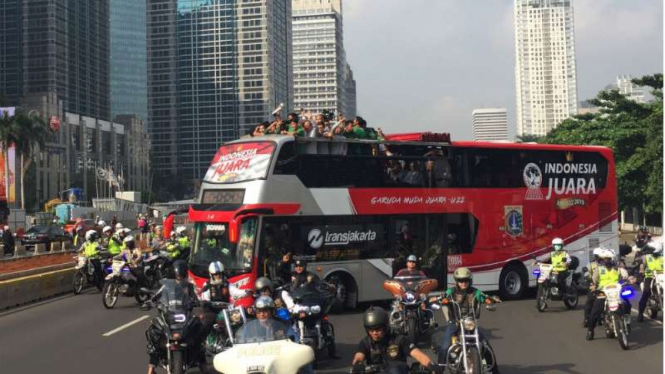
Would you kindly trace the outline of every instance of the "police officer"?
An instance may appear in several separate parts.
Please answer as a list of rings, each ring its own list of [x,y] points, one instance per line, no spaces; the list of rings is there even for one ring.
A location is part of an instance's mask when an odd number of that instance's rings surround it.
[[[568,267],[571,264],[572,260],[568,253],[564,249],[564,241],[560,238],[554,238],[551,243],[553,251],[551,252],[550,259],[545,263],[552,263],[552,272],[558,272],[558,288],[561,293],[565,292],[567,288],[565,281],[569,274]]]
[[[426,277],[425,273],[421,270],[417,270],[417,257],[413,254],[408,256],[406,263],[406,268],[399,271],[396,275],[398,277],[417,276]]]
[[[638,248],[642,248],[646,246],[647,243],[651,241],[651,234],[650,234],[647,226],[641,226],[639,229],[635,239],[635,244]]]
[[[294,270],[291,274],[291,281],[294,288],[296,288],[308,283],[315,281],[318,277],[313,274],[307,270],[307,264],[306,260],[302,259],[295,260]]]
[[[583,327],[587,328],[595,298],[591,296],[594,295],[595,287],[592,282],[593,275],[597,272],[599,267],[602,263],[600,255],[606,251],[606,249],[602,247],[598,247],[593,250],[594,261],[590,263],[588,280],[589,282],[589,296],[587,299],[584,309],[584,316]]]
[[[644,286],[641,298],[639,302],[639,307],[637,321],[642,322],[644,317],[643,314],[651,294],[651,287],[657,272],[663,273],[663,259],[662,255],[663,249],[663,242],[657,242],[645,247],[643,251],[645,254],[642,259],[642,263],[640,265],[640,273],[644,278]]]
[[[613,251],[609,249],[605,249],[600,255],[600,259],[601,263],[597,270],[593,275],[592,280],[595,290],[594,292],[589,294],[589,298],[593,298],[588,327],[586,338],[588,340],[594,340],[594,330],[599,320],[605,305],[605,299],[598,299],[596,296],[605,286],[618,283],[623,278],[627,277],[627,273],[623,274],[615,265],[613,260],[615,255]],[[628,314],[630,309],[630,305],[624,305],[624,308],[628,309]]]
[[[115,233],[113,233],[109,240],[108,246],[108,250],[111,255],[115,256],[121,253],[123,245],[123,241],[125,236],[124,228],[121,227],[116,229]],[[122,225],[118,224],[116,225]]]
[[[83,228],[82,226],[78,226],[75,231],[75,234],[73,239],[73,243],[74,247],[77,247],[83,244],[84,240],[83,235],[84,237]]]
[[[172,231],[170,235],[170,240],[167,242],[166,246],[166,250],[168,253],[170,258],[173,260],[179,257],[181,253],[181,248],[177,239],[177,235],[176,232]]]
[[[85,237],[86,241],[82,246],[83,255],[88,258],[91,262],[94,268],[95,276],[100,276],[101,272],[101,264],[99,258],[101,253],[99,253],[102,249],[97,241],[96,242],[98,233],[94,230],[90,230],[86,232]]]
[[[179,244],[181,248],[189,248],[191,245],[189,237],[187,235],[187,230],[185,226],[180,226],[176,229],[177,239]]]
[[[389,318],[388,313],[383,309],[379,307],[371,307],[363,314],[363,324],[367,334],[360,342],[352,362],[353,367],[352,372],[361,372],[363,368],[363,362],[369,365],[379,365],[384,366],[386,374],[404,374],[410,372],[406,362],[409,356],[434,373],[444,373],[445,367],[436,364],[423,352],[412,343],[408,342],[404,336],[390,333],[388,328]]]

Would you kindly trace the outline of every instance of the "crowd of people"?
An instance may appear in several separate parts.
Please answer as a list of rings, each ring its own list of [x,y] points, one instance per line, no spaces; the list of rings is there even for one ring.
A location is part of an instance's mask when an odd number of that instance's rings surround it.
[[[266,121],[259,124],[245,136],[256,137],[270,135],[292,135],[301,137],[318,138],[343,138],[377,140],[385,140],[385,135],[381,128],[375,129],[367,126],[368,124],[364,118],[357,116],[352,120],[347,119],[340,115],[335,122],[331,117],[323,114],[317,114],[313,119],[301,118],[295,113],[289,113],[286,120],[282,119],[279,115],[273,122]]]

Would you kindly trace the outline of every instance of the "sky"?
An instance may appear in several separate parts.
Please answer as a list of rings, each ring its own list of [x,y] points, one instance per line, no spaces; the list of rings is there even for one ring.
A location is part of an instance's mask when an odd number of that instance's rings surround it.
[[[358,113],[368,120],[370,126],[383,129],[387,133],[425,131],[450,132],[452,140],[473,140],[471,110],[484,107],[506,107],[508,112],[508,137],[514,139],[516,132],[515,73],[513,10],[513,0],[485,0],[479,1],[455,0],[343,0],[344,44],[348,61],[352,68],[357,85]],[[617,75],[629,74],[634,77],[663,72],[663,0],[574,0],[574,11],[578,101],[592,98],[609,84],[615,83]]]

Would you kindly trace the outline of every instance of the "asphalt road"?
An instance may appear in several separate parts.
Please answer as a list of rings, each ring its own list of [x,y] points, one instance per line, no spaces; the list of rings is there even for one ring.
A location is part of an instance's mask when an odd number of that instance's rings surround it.
[[[154,312],[141,312],[132,298],[120,299],[115,309],[107,310],[102,306],[100,293],[94,289],[77,296],[66,296],[35,305],[0,314],[0,373],[93,373],[98,374],[145,373],[147,364],[144,333]],[[596,340],[589,342],[585,341],[585,330],[581,326],[583,297],[577,310],[567,312],[561,302],[552,302],[547,312],[539,313],[535,307],[535,301],[531,299],[504,303],[494,312],[482,311],[480,325],[487,330],[491,342],[496,351],[501,372],[505,374],[564,373],[572,374],[583,373],[663,373],[663,331],[660,322],[650,321],[638,324],[633,320],[630,351],[623,351],[616,340],[606,338],[601,326],[596,331]],[[331,319],[336,328],[339,352],[343,359],[321,362],[319,373],[348,373],[349,364],[358,342],[363,336],[360,312],[334,315]],[[131,322],[137,322],[127,327],[116,330]]]

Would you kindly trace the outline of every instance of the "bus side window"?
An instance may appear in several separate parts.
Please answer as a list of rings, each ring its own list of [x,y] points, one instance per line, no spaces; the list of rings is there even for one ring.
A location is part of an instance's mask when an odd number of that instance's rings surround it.
[[[283,144],[278,155],[273,172],[273,174],[283,174],[292,175],[296,173],[298,164],[296,157],[295,142],[289,142],[284,144]]]

